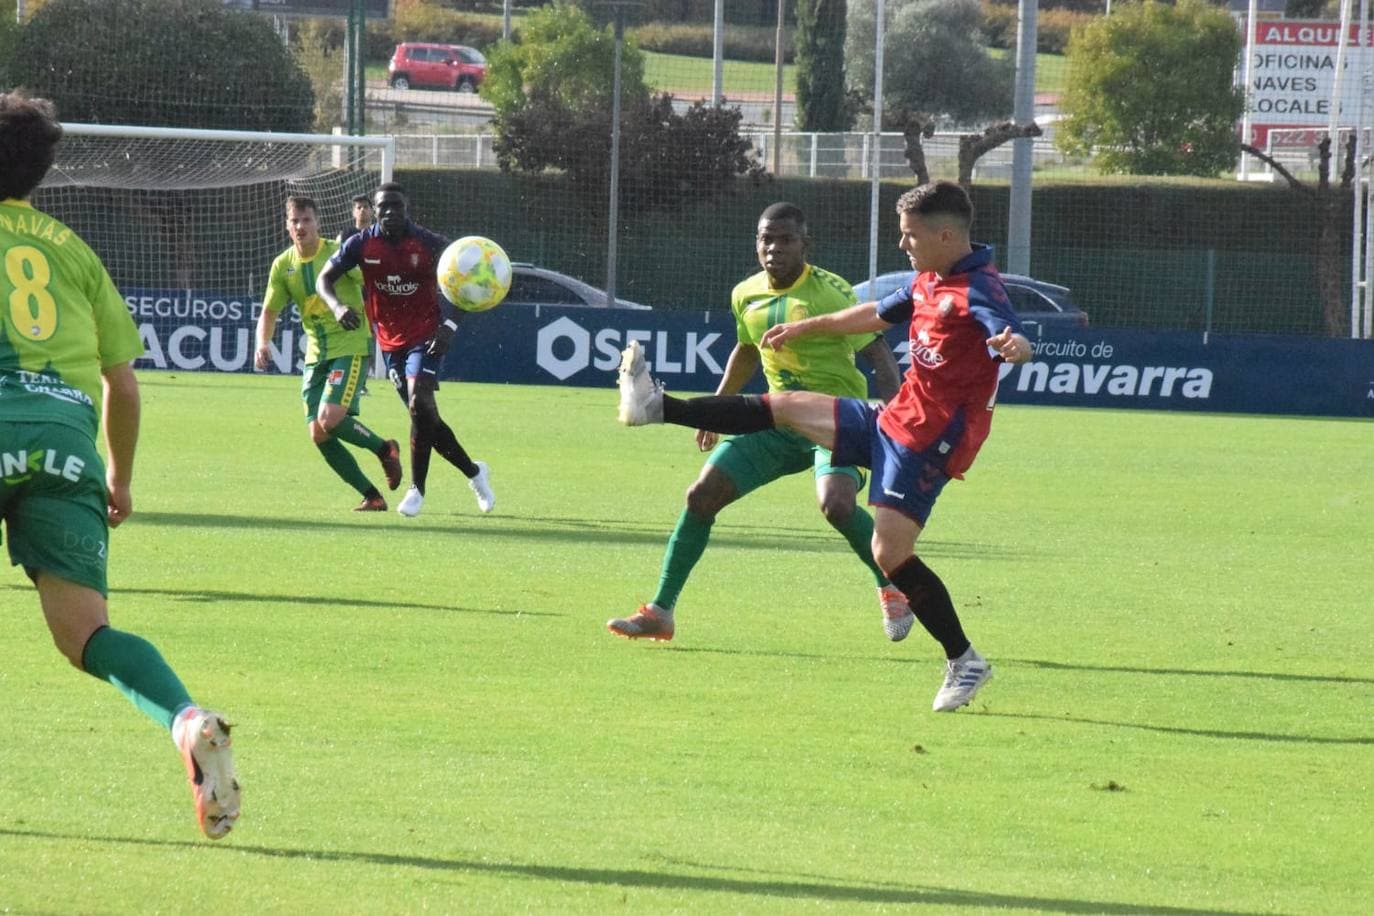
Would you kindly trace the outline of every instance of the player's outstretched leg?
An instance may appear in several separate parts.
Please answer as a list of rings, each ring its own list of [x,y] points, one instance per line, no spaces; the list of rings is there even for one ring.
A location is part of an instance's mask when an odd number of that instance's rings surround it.
[[[241,793],[233,762],[229,725],[221,715],[191,705],[179,713],[172,725],[172,736],[182,755],[194,798],[197,820],[203,833],[211,839],[220,839],[232,829],[239,816]]]
[[[479,509],[484,513],[489,513],[494,509],[495,501],[494,492],[490,484],[489,468],[486,462],[478,460],[474,462],[477,469],[477,474],[469,479],[468,483],[476,498]]]
[[[960,657],[948,660],[944,681],[933,702],[933,711],[952,711],[969,704],[983,685],[992,678],[992,666],[971,645]]]
[[[634,340],[623,350],[618,375],[620,398],[618,417],[622,424],[631,426],[663,422],[662,386],[654,382],[649,374],[642,346],[638,340]]]
[[[647,639],[659,641],[670,641],[674,634],[674,625],[673,612],[650,603],[641,605],[634,614],[626,618],[619,618],[608,621],[607,629],[614,634],[629,639]]]

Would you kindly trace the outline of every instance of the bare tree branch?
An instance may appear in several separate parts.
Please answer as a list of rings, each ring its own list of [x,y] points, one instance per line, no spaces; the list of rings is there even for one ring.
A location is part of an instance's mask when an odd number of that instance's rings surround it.
[[[1242,143],[1240,147],[1242,151],[1251,155],[1258,159],[1284,178],[1291,188],[1315,196],[1316,192],[1294,176],[1288,169],[1268,154],[1249,144]]]
[[[919,186],[929,182],[930,178],[924,152],[922,140],[933,136],[935,129],[935,121],[932,115],[926,113],[908,112],[903,130],[905,146],[904,154]]]
[[[1013,122],[1005,122],[991,126],[977,134],[962,135],[959,140],[958,166],[959,170],[958,182],[967,189],[972,183],[972,170],[978,159],[987,152],[1009,141],[1026,137],[1040,137],[1044,131],[1034,122],[1024,125],[1018,125]]]

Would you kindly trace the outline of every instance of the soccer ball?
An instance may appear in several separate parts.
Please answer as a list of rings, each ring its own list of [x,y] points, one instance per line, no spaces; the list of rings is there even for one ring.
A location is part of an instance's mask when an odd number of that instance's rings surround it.
[[[511,285],[512,275],[510,260],[505,252],[496,242],[482,236],[465,236],[451,243],[440,256],[437,268],[438,285],[448,300],[460,309],[471,312],[485,311],[498,305],[505,297]]]

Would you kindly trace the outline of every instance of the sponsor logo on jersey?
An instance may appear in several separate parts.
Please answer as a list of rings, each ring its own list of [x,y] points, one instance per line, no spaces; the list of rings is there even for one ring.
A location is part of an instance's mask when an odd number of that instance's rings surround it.
[[[337,386],[343,382],[345,374],[343,370],[339,369],[333,369],[329,374],[327,381],[327,384],[331,386]]]
[[[945,362],[943,355],[931,343],[928,330],[923,328],[918,332],[916,340],[910,348],[911,358],[918,363],[929,368],[936,368]]]
[[[383,280],[375,281],[374,286],[380,291],[386,294],[396,296],[409,296],[416,292],[420,286],[419,280],[403,281],[400,275],[389,275]]]

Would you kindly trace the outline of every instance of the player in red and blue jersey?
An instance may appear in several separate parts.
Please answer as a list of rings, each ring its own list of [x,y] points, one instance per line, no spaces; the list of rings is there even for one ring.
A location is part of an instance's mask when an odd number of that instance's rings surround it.
[[[894,399],[878,408],[862,400],[793,390],[760,396],[705,397],[682,400],[666,396],[650,378],[638,341],[626,349],[621,366],[620,420],[629,426],[663,422],[724,433],[744,433],[781,426],[832,449],[834,463],[872,468],[869,503],[876,507],[872,555],[889,580],[905,594],[918,620],[943,647],[947,660],[946,674],[932,706],[937,711],[950,711],[968,704],[991,675],[991,666],[968,641],[944,583],[915,553],[915,545],[941,489],[950,478],[962,478],[988,434],[997,388],[999,362],[1022,363],[1033,354],[992,261],[992,249],[969,240],[974,208],[965,190],[954,182],[940,181],[919,186],[897,200],[901,245],[917,273],[910,288],[897,291],[880,302],[863,303],[846,310],[775,325],[764,334],[759,345],[775,349],[805,334],[850,335],[908,322],[912,362]]]
[[[462,313],[445,300],[438,291],[436,265],[449,240],[408,219],[408,201],[401,185],[391,182],[380,185],[373,196],[378,222],[348,238],[319,275],[316,287],[343,327],[357,326],[358,318],[336,295],[335,285],[350,269],[361,268],[365,310],[382,351],[389,376],[411,417],[411,485],[397,509],[403,516],[418,516],[423,503],[431,454],[434,449],[467,477],[482,512],[490,512],[495,505],[486,462],[472,460],[438,412],[434,392],[439,388],[438,373]]]

